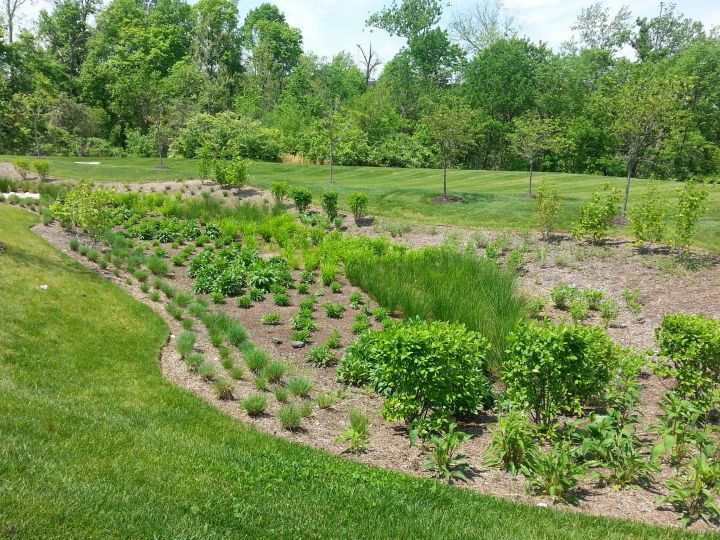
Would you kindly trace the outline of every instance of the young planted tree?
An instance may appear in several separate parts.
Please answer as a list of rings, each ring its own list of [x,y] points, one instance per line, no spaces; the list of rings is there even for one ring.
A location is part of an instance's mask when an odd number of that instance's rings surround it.
[[[474,114],[470,108],[458,100],[452,102],[436,104],[424,119],[420,128],[423,136],[437,151],[442,159],[443,167],[443,197],[447,200],[447,170],[458,158],[461,152],[469,146],[474,140],[473,134]]]
[[[542,118],[536,113],[515,119],[515,130],[510,136],[510,142],[514,151],[528,161],[529,165],[528,196],[532,196],[532,178],[535,164],[546,153],[562,151],[569,143],[559,134],[560,129],[556,121],[550,118]]]
[[[555,227],[561,208],[561,203],[559,191],[556,186],[542,182],[538,191],[537,200],[537,213],[538,223],[545,239],[546,239]]]
[[[677,78],[658,73],[654,67],[643,67],[629,81],[622,86],[609,105],[614,113],[613,129],[618,135],[627,165],[627,176],[622,215],[626,215],[630,189],[631,179],[641,161],[651,161],[659,152],[668,139],[672,129],[682,125],[686,116],[680,96],[683,89],[683,82]]]

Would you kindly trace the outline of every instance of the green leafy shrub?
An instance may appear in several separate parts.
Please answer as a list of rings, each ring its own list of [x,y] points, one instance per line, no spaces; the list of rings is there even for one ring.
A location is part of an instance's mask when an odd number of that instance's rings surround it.
[[[456,430],[458,424],[451,422],[446,430],[432,435],[430,439],[431,453],[425,465],[426,469],[435,471],[435,477],[443,478],[450,484],[454,478],[467,481],[466,473],[470,468],[466,461],[467,456],[456,453],[459,447],[471,438],[469,434]]]
[[[304,328],[302,329],[293,330],[291,336],[292,341],[300,342],[306,344],[310,342],[312,338],[310,329]]]
[[[278,181],[271,184],[270,190],[273,197],[277,206],[283,203],[285,198],[290,192],[290,188],[288,182],[284,181]]]
[[[358,222],[367,215],[367,211],[369,199],[366,193],[359,192],[351,193],[348,199],[348,204],[351,211],[356,222]]]
[[[347,347],[337,369],[336,374],[337,380],[344,384],[359,386],[370,384],[372,380],[372,364],[371,349],[373,341],[373,335],[369,332],[362,335]]]
[[[309,290],[309,285],[306,283],[299,283],[297,286],[297,290],[299,294],[308,294]]]
[[[655,370],[662,376],[675,378],[677,382],[677,391],[683,396],[706,405],[720,386],[720,321],[699,315],[676,314],[665,314],[660,327],[656,331],[655,336],[660,349],[660,354],[666,362]]]
[[[660,193],[653,181],[648,183],[646,192],[643,196],[633,207],[629,213],[629,217],[631,228],[637,244],[645,247],[649,244],[662,242],[665,238],[667,233],[667,222],[669,211],[669,205],[666,197]]]
[[[528,302],[527,307],[529,317],[536,319],[540,317],[545,307],[546,303],[545,299],[541,298],[534,298]]]
[[[503,468],[513,474],[517,474],[525,463],[529,454],[534,451],[537,445],[535,438],[537,434],[534,426],[525,414],[517,411],[512,411],[507,415],[499,416],[498,421],[498,426],[492,433],[492,439],[486,457],[489,465]]]
[[[34,160],[33,163],[33,167],[42,181],[46,181],[49,175],[50,165],[47,160]]]
[[[595,311],[599,310],[600,303],[601,303],[604,297],[603,291],[589,288],[587,288],[580,291],[581,296],[587,303],[589,309]]]
[[[327,303],[323,305],[327,316],[332,319],[341,319],[345,310],[344,305],[337,303]]]
[[[305,188],[296,188],[291,191],[291,196],[296,207],[298,212],[301,214],[305,213],[308,209],[312,201],[312,193],[309,189]]]
[[[361,293],[357,292],[353,292],[350,296],[349,298],[349,302],[350,306],[353,310],[358,310],[363,303],[363,298]]]
[[[551,232],[555,229],[561,209],[560,195],[556,186],[547,183],[542,181],[537,192],[537,207],[536,214],[539,227],[542,232],[544,238],[547,238]]]
[[[569,309],[570,314],[572,319],[575,324],[582,323],[588,318],[589,314],[589,307],[588,303],[583,297],[574,299],[570,302]]]
[[[321,204],[324,211],[328,219],[332,220],[336,218],[338,214],[338,193],[333,191],[327,191],[322,194],[322,199]]]
[[[369,419],[367,415],[358,409],[352,409],[349,414],[349,427],[341,433],[336,442],[347,444],[345,452],[355,454],[366,453],[369,443],[369,437],[368,433]]]
[[[288,294],[284,292],[273,293],[273,301],[276,306],[285,307],[290,305],[290,298]]]
[[[572,300],[578,297],[579,293],[578,289],[572,286],[560,284],[552,288],[551,297],[555,306],[559,309],[568,309]]]
[[[688,246],[697,229],[700,219],[707,209],[705,202],[709,194],[707,189],[696,182],[684,182],[683,187],[677,189],[677,207],[674,213],[671,235],[672,236],[673,246],[681,252]]]
[[[669,481],[668,486],[670,493],[657,499],[655,504],[660,505],[668,503],[677,511],[682,513],[681,520],[686,527],[700,519],[708,523],[720,520],[720,506],[716,503],[716,498],[720,492],[720,462],[708,458],[705,454],[701,452],[693,458],[691,462],[685,467],[684,474]]]
[[[617,320],[619,313],[619,305],[613,299],[607,299],[602,301],[599,305],[599,311],[605,328],[609,328],[615,320]]]
[[[247,309],[251,308],[253,304],[252,303],[252,299],[247,295],[243,295],[239,297],[238,296],[237,303],[240,308]]]
[[[27,178],[28,174],[30,171],[30,161],[25,158],[19,158],[13,161],[13,165],[16,171],[21,177],[24,182]]]
[[[338,363],[338,355],[325,345],[322,346],[311,348],[308,354],[308,361],[312,364],[319,367],[327,367],[332,366]]]
[[[631,313],[636,316],[642,312],[643,306],[640,301],[641,297],[641,292],[638,290],[623,290],[621,295]]]
[[[487,340],[458,323],[414,319],[402,324],[393,325],[381,332],[372,333],[371,344],[366,350],[358,349],[353,353],[364,352],[368,356],[365,360],[370,365],[373,381],[378,392],[385,396],[384,415],[388,420],[404,420],[420,426],[431,416],[446,418],[456,415],[475,412],[490,401],[490,386],[484,370],[488,348]]]
[[[619,362],[620,350],[604,330],[596,327],[545,323],[520,324],[508,337],[508,354],[502,368],[502,377],[506,387],[506,399],[518,409],[529,411],[536,422],[550,427],[560,412],[582,413],[582,406],[604,393]]]
[[[325,344],[328,349],[336,349],[340,347],[341,343],[341,337],[340,333],[338,329],[333,329]]]
[[[262,415],[266,411],[267,407],[267,399],[265,395],[260,394],[256,394],[245,399],[241,404],[241,408],[245,410],[248,415],[254,417]]]
[[[278,413],[278,418],[282,427],[287,430],[291,431],[295,431],[301,426],[302,416],[298,408],[293,403],[285,403],[280,409]]]
[[[331,290],[334,294],[338,294],[342,292],[342,288],[339,282],[335,281],[333,281],[330,285]]]
[[[611,188],[610,184],[606,183],[601,191],[594,192],[590,201],[581,207],[581,213],[579,222],[572,228],[572,233],[575,238],[588,240],[594,244],[604,241],[613,224],[613,220],[617,212],[616,208],[620,198],[616,188]]]
[[[535,450],[531,453],[526,464],[521,466],[521,470],[528,482],[528,489],[531,493],[548,495],[554,503],[559,502],[566,502],[573,503],[577,500],[573,490],[577,487],[579,480],[587,471],[587,464],[576,462],[573,458],[571,448],[567,442],[555,443],[548,451]]]
[[[279,325],[281,322],[281,316],[277,313],[269,313],[261,316],[261,322],[265,325]]]

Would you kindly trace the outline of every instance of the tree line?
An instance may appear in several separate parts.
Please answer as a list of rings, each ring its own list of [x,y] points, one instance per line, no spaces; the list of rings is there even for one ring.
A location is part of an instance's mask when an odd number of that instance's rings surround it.
[[[243,14],[233,0],[200,0],[192,5],[183,0],[112,0],[104,6],[97,0],[55,0],[51,9],[40,12],[33,30],[19,28],[17,20],[24,0],[4,0],[3,39],[0,45],[0,153],[96,156],[168,156],[233,158],[402,167],[449,167],[563,172],[684,179],[717,175],[720,168],[720,33],[684,16],[671,4],[661,4],[655,17],[635,18],[628,8],[612,11],[598,3],[582,10],[572,27],[574,38],[557,50],[525,38],[513,17],[500,3],[488,0],[454,16],[449,25],[442,24],[445,4],[438,0],[395,0],[365,21],[366,26],[405,39],[405,46],[391,59],[380,59],[370,45],[360,44],[357,51],[344,51],[327,60],[303,49],[302,30],[292,27],[278,7],[266,3]]]

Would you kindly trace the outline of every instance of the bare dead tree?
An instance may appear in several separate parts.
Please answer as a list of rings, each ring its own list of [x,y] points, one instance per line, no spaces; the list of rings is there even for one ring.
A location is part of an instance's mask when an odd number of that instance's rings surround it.
[[[367,54],[360,44],[356,45],[362,57],[361,64],[364,70],[366,86],[369,86],[372,75],[381,64],[381,62],[376,52],[372,48],[372,44],[370,43]]]
[[[7,30],[8,31],[7,35],[8,43],[13,43],[14,29],[18,9],[29,0],[4,0],[4,7]]]

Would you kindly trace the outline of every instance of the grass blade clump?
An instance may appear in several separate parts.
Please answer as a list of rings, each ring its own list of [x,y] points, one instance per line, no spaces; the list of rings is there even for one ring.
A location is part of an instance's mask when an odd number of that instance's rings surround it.
[[[446,248],[427,248],[419,251],[395,250],[379,255],[370,250],[360,249],[350,253],[345,262],[346,273],[350,282],[368,292],[384,307],[392,311],[398,308],[405,318],[418,316],[425,319],[461,322],[469,328],[479,332],[490,341],[492,369],[496,370],[504,355],[505,338],[519,320],[525,316],[525,302],[517,292],[515,276],[501,268],[493,261],[465,254]]]

